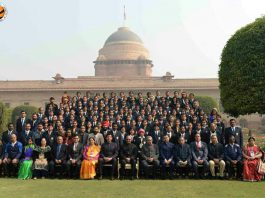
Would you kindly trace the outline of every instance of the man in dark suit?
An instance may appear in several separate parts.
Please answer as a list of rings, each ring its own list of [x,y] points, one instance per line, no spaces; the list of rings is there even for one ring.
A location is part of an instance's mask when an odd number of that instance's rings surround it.
[[[165,179],[166,175],[166,167],[169,167],[170,173],[169,175],[170,179],[173,179],[174,163],[174,159],[173,161],[174,155],[174,144],[169,141],[169,135],[165,134],[163,137],[163,143],[160,144],[160,151],[159,149],[160,157],[160,163],[162,167],[162,179]]]
[[[204,143],[208,144],[211,143],[211,136],[214,135],[217,137],[218,144],[219,143],[223,144],[224,141],[223,138],[221,131],[219,131],[216,124],[212,123],[210,125],[210,130],[208,138],[207,136],[207,141]]]
[[[56,116],[58,112],[58,106],[59,105],[55,104],[55,98],[53,97],[50,98],[50,103],[47,104],[45,108],[45,114],[48,118],[49,114],[48,112],[50,111],[53,111]]]
[[[71,178],[72,176],[77,179],[79,176],[83,151],[83,144],[79,143],[79,137],[80,136],[76,135],[72,138],[74,139],[74,143],[69,145],[68,148],[68,150],[69,160],[68,160],[66,165],[68,176],[69,177]]]
[[[219,173],[220,179],[223,179],[224,175],[225,166],[224,157],[224,148],[222,144],[218,142],[218,140],[217,135],[212,135],[211,138],[211,142],[208,146],[208,153],[210,170],[212,178],[215,178],[216,176],[215,169],[215,165],[218,165],[220,174]]]
[[[78,136],[79,136],[79,142],[83,145],[87,145],[88,137],[89,136],[87,132],[86,134],[86,127],[82,125],[80,128]]]
[[[207,145],[206,143],[201,141],[201,137],[200,134],[197,133],[195,136],[195,141],[191,143],[190,148],[191,148],[192,160],[192,164],[196,179],[200,178],[204,179],[205,175],[205,174],[208,170],[209,166],[209,164],[207,160],[208,156],[208,152]],[[201,165],[204,167],[200,175],[198,169],[199,165]]]
[[[191,136],[189,132],[187,131],[186,130],[185,126],[181,126],[180,128],[180,132],[178,133],[177,134],[177,139],[178,141],[180,137],[183,137],[185,141],[185,143],[189,144],[190,142],[190,136]]]
[[[26,123],[27,123],[30,121],[26,119],[26,113],[25,111],[21,111],[20,116],[17,120],[16,123],[16,131],[18,135],[18,137],[16,138],[20,139],[22,132],[25,128]]]
[[[14,125],[11,123],[9,123],[8,126],[8,130],[4,132],[3,132],[2,136],[2,140],[3,144],[7,145],[5,144],[10,143],[11,139],[10,139],[12,134],[18,135],[17,134],[14,130]]]
[[[55,177],[56,173],[59,173],[59,178],[62,178],[63,174],[64,171],[66,166],[67,152],[67,147],[64,143],[63,145],[63,137],[59,135],[57,138],[57,143],[52,149],[52,159],[49,163],[50,176],[53,178]]]
[[[132,175],[131,179],[133,180],[135,175],[136,165],[137,160],[138,150],[136,146],[137,145],[132,144],[132,138],[129,134],[126,138],[126,140],[125,144],[123,144],[120,150],[121,164],[121,180],[124,177],[125,173],[125,165],[127,164],[131,164],[132,169]]]
[[[191,166],[191,155],[190,146],[186,143],[185,137],[180,136],[177,145],[175,145],[174,158],[174,159],[176,166],[177,172],[181,175],[179,176],[184,176],[184,173],[186,178],[188,175],[188,171],[190,170]],[[184,125],[183,127],[185,128]]]
[[[30,137],[31,139],[33,136],[33,132],[31,130],[31,125],[28,123],[26,123],[25,128],[25,130],[23,130],[21,136],[19,140],[23,145],[24,146],[26,146]]]
[[[120,143],[122,136],[121,138],[121,133],[118,129],[118,127],[117,123],[113,123],[112,126],[112,130],[108,133],[112,134],[113,138],[113,139],[112,141],[117,143],[119,148],[120,148],[121,144]]]
[[[104,164],[107,163],[112,165],[111,174],[111,180],[115,179],[114,178],[114,171],[117,164],[118,150],[118,145],[114,142],[112,142],[112,136],[111,134],[107,134],[106,138],[106,142],[102,144],[100,153],[99,162],[99,177],[100,181],[102,179],[103,167]]]
[[[47,145],[48,145],[52,148],[56,143],[57,135],[55,131],[53,129],[53,125],[51,122],[48,126],[48,130],[44,132],[42,136],[46,139]]]
[[[152,136],[153,143],[158,145],[159,146],[161,144],[162,140],[162,136],[163,136],[161,131],[160,130],[159,126],[158,125],[154,125],[153,129],[150,135]]]
[[[33,113],[32,115],[32,119],[29,120],[29,122],[31,126],[31,129],[34,133],[37,129],[37,127],[40,120],[39,121],[37,113]]]
[[[226,145],[229,144],[229,138],[232,134],[235,138],[235,143],[239,145],[242,149],[243,145],[243,135],[242,131],[240,127],[236,127],[236,123],[235,119],[230,119],[230,127],[226,128],[225,131],[225,143]]]

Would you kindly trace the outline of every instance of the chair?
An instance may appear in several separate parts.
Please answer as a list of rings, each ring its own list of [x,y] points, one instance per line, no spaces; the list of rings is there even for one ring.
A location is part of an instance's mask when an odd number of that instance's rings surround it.
[[[119,168],[120,164],[119,166],[120,162],[119,164],[119,158],[117,158],[117,172],[118,176],[117,174],[118,178],[120,178]],[[112,167],[112,164],[104,163],[103,167]]]
[[[137,158],[136,167],[136,177],[138,180],[139,176],[139,158]],[[130,163],[126,163],[125,166],[125,170],[131,170],[132,168],[131,164]],[[118,179],[120,176],[119,171],[121,167],[121,165],[118,160]]]

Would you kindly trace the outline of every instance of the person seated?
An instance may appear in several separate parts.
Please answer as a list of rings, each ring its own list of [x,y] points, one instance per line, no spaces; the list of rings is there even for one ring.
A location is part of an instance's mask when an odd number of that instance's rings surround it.
[[[90,137],[87,142],[86,146],[84,147],[83,154],[83,160],[81,166],[80,175],[80,179],[94,179],[94,178],[96,175],[96,165],[98,162],[99,155],[100,151],[100,146],[96,145],[95,142],[95,137]]]
[[[31,138],[28,139],[28,144],[24,147],[23,158],[20,163],[20,166],[18,174],[18,179],[24,179],[22,180],[31,179],[32,177],[32,168],[33,161],[32,159],[33,151],[35,148],[35,144],[34,146],[32,138]]]
[[[49,166],[50,174],[51,178],[54,178],[57,173],[59,173],[59,178],[61,179],[65,170],[66,165],[67,151],[67,147],[64,143],[63,145],[63,137],[60,135],[58,135],[57,138],[57,143],[52,149],[52,158],[50,162],[49,161]]]
[[[258,168],[259,160],[262,156],[262,153],[260,149],[255,143],[255,139],[254,137],[250,137],[248,140],[248,144],[244,147],[243,148],[244,165],[243,172],[243,180],[246,181],[252,181],[250,182],[257,181],[261,181],[262,177],[262,175],[258,173]]]
[[[16,176],[18,170],[19,160],[22,154],[22,151],[23,147],[22,143],[17,141],[17,136],[14,134],[12,134],[10,138],[11,142],[7,144],[5,148],[5,152],[3,161],[5,172],[9,177],[12,176]]]
[[[160,144],[160,152],[159,150],[160,156],[160,163],[162,167],[162,179],[165,179],[166,177],[166,168],[169,167],[169,178],[172,179],[173,179],[174,165],[174,159],[173,161],[174,155],[174,144],[170,142],[169,143],[170,138],[167,134],[163,136],[163,143]]]
[[[186,141],[185,137],[180,136],[178,140],[178,144],[176,146],[175,144],[174,158],[176,166],[176,169],[180,176],[183,177],[183,176],[187,177],[190,169],[191,167],[191,153],[189,144],[185,143]]]
[[[215,166],[217,165],[219,168],[219,175],[220,179],[223,179],[224,175],[225,166],[224,157],[224,149],[222,144],[218,142],[217,136],[216,135],[212,135],[211,138],[211,142],[208,146],[208,153],[210,170],[212,178],[214,178],[216,177]]]
[[[137,161],[138,150],[135,144],[132,143],[132,138],[129,134],[126,138],[126,142],[122,145],[120,149],[121,167],[121,179],[123,179],[125,175],[125,165],[127,164],[131,164],[132,169],[131,178],[133,180],[135,176],[136,165]]]
[[[83,151],[83,144],[79,142],[79,137],[76,133],[73,138],[74,143],[69,145],[68,148],[68,153],[69,159],[66,164],[67,173],[69,178],[70,178],[73,176],[76,180],[79,176],[80,170],[82,157]]]
[[[43,179],[47,177],[48,175],[48,163],[51,159],[51,148],[47,143],[47,142],[46,138],[42,138],[41,141],[41,145],[36,147],[33,152],[33,158],[34,162],[33,167],[33,177],[34,179],[41,178]]]
[[[106,137],[106,142],[102,144],[100,153],[99,162],[99,180],[103,179],[102,178],[103,170],[103,165],[106,164],[110,164],[112,165],[111,170],[111,180],[115,179],[114,178],[114,174],[115,168],[117,164],[118,150],[119,152],[117,143],[113,142],[112,141],[112,134],[108,133]]]
[[[233,135],[231,135],[229,139],[229,144],[226,145],[224,151],[225,161],[229,176],[230,180],[234,174],[234,170],[236,166],[237,168],[237,173],[236,175],[237,179],[241,180],[242,176],[242,165],[243,167],[242,158],[242,152],[240,146],[237,144],[235,144],[235,136]]]
[[[191,143],[190,148],[191,148],[192,160],[192,166],[195,174],[195,178],[197,179],[200,178],[204,179],[205,178],[205,174],[208,170],[209,166],[208,160],[207,162],[208,151],[206,143],[201,141],[201,136],[198,132],[195,136],[195,141]],[[199,174],[198,168],[200,167],[198,166],[202,166],[203,168],[201,173]]]
[[[159,167],[160,162],[159,161],[158,159],[159,155],[159,149],[157,145],[152,142],[153,140],[151,136],[147,136],[147,143],[142,146],[141,155],[141,162],[144,172],[145,177],[147,180],[150,174],[150,167],[148,166],[152,165],[154,167],[152,168],[153,174],[153,178],[156,178],[156,171]]]

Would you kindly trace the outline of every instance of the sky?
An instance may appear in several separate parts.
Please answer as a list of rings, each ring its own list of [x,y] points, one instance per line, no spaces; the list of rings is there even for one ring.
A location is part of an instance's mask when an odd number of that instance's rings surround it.
[[[153,76],[162,76],[168,71],[177,78],[214,78],[218,76],[221,52],[227,41],[237,30],[265,14],[265,0],[259,0],[95,0],[47,0],[43,1],[29,0],[18,1],[10,0],[0,0],[6,7],[8,11],[7,17],[0,24],[0,80],[51,80],[56,73],[60,73],[65,79],[80,76],[94,76],[94,66],[93,61],[97,59],[99,49],[103,47],[105,41],[111,33],[115,32],[117,28],[123,25],[123,5],[126,4],[126,26],[139,35],[150,52],[150,57],[153,61]]]

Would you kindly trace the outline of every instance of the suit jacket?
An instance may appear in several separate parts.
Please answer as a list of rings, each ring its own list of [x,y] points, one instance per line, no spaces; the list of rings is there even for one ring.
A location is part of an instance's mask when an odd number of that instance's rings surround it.
[[[208,154],[209,160],[217,159],[222,160],[224,159],[224,148],[222,144],[220,143],[215,144],[215,145],[211,143],[208,146]]]
[[[24,130],[22,133],[19,141],[23,144],[23,146],[27,145],[29,138],[32,138],[33,136],[33,132],[31,131],[29,131],[28,136]]]
[[[18,133],[19,137],[20,135],[25,128],[26,123],[29,123],[29,120],[25,118],[25,120],[22,126],[21,119],[22,118],[18,118],[16,122],[16,132]]]
[[[8,135],[8,131],[4,131],[6,132],[3,132],[2,137],[2,141],[5,145],[6,144],[10,142],[10,137],[12,134],[18,135],[17,134],[14,130],[11,134],[11,135]]]
[[[73,159],[78,161],[82,159],[83,149],[83,144],[79,143],[78,142],[76,150],[74,152],[74,144],[70,144],[68,147],[68,153],[69,159]]]
[[[29,120],[30,126],[31,124],[31,129],[32,131],[36,131],[37,129],[37,127],[40,121],[38,118],[33,125],[33,120]]]
[[[89,134],[85,132],[86,133],[79,133],[78,137],[79,135],[79,140],[81,144],[86,145],[87,145],[87,141],[89,138],[88,139],[89,135]]]
[[[119,147],[124,143],[120,142],[123,141],[121,134],[121,132],[117,130],[114,135],[114,131],[113,130],[109,132],[112,134],[113,138],[113,140],[112,141],[118,144],[118,148]]]
[[[22,143],[17,141],[14,145],[13,147],[11,143],[8,143],[5,148],[5,158],[13,159],[17,159],[19,160],[21,156],[23,151],[23,147]]]
[[[189,165],[190,164],[191,158],[191,153],[190,146],[188,144],[184,144],[182,145],[179,144],[175,145],[174,159],[177,164],[180,160],[183,161],[187,161]]]
[[[50,136],[48,132],[49,131],[45,131],[42,136],[46,139],[47,145],[48,145],[52,148],[56,142],[57,135],[56,132],[52,131],[54,132],[51,132]]]
[[[52,151],[52,160],[62,160],[60,161],[65,162],[67,158],[68,152],[67,152],[68,150],[66,145],[65,144],[61,144],[61,148],[59,153],[58,154],[57,156],[57,149],[59,145],[57,144],[53,146]]]
[[[229,137],[232,135],[236,136],[235,137],[235,143],[238,144],[242,149],[243,145],[243,136],[242,131],[240,127],[235,127],[235,131],[233,132],[231,127],[229,127],[225,129],[225,143],[226,145],[229,144]]]
[[[118,145],[116,143],[112,142],[111,143],[105,142],[106,143],[102,144],[100,154],[100,158],[108,157],[117,158],[118,154]]]
[[[159,154],[159,149],[157,145],[155,144],[150,145],[146,144],[144,145],[143,146],[141,152],[141,157],[143,160],[147,160],[147,158],[151,158],[150,157],[154,159],[154,160],[158,160]]]
[[[208,150],[207,145],[206,143],[201,141],[201,147],[198,149],[196,145],[196,142],[193,142],[190,144],[191,152],[193,160],[197,160],[200,159],[205,161],[206,159],[207,161],[208,155]]]
[[[0,145],[0,159],[1,161],[4,157],[5,145],[5,144],[1,144],[3,145]]]
[[[151,134],[150,134],[153,140],[153,143],[159,145],[161,144],[162,140],[162,135],[163,135],[161,131],[160,132],[159,130],[157,135],[155,131],[152,131]]]
[[[177,142],[180,137],[184,137],[185,141],[185,143],[189,143],[188,144],[190,143],[191,136],[189,132],[185,132],[184,134],[180,133],[177,133]]]
[[[132,143],[128,144],[126,143],[124,144],[123,144],[120,150],[120,155],[121,159],[129,158],[134,159],[136,159],[138,154],[138,150],[136,146],[137,145],[135,145]]]

